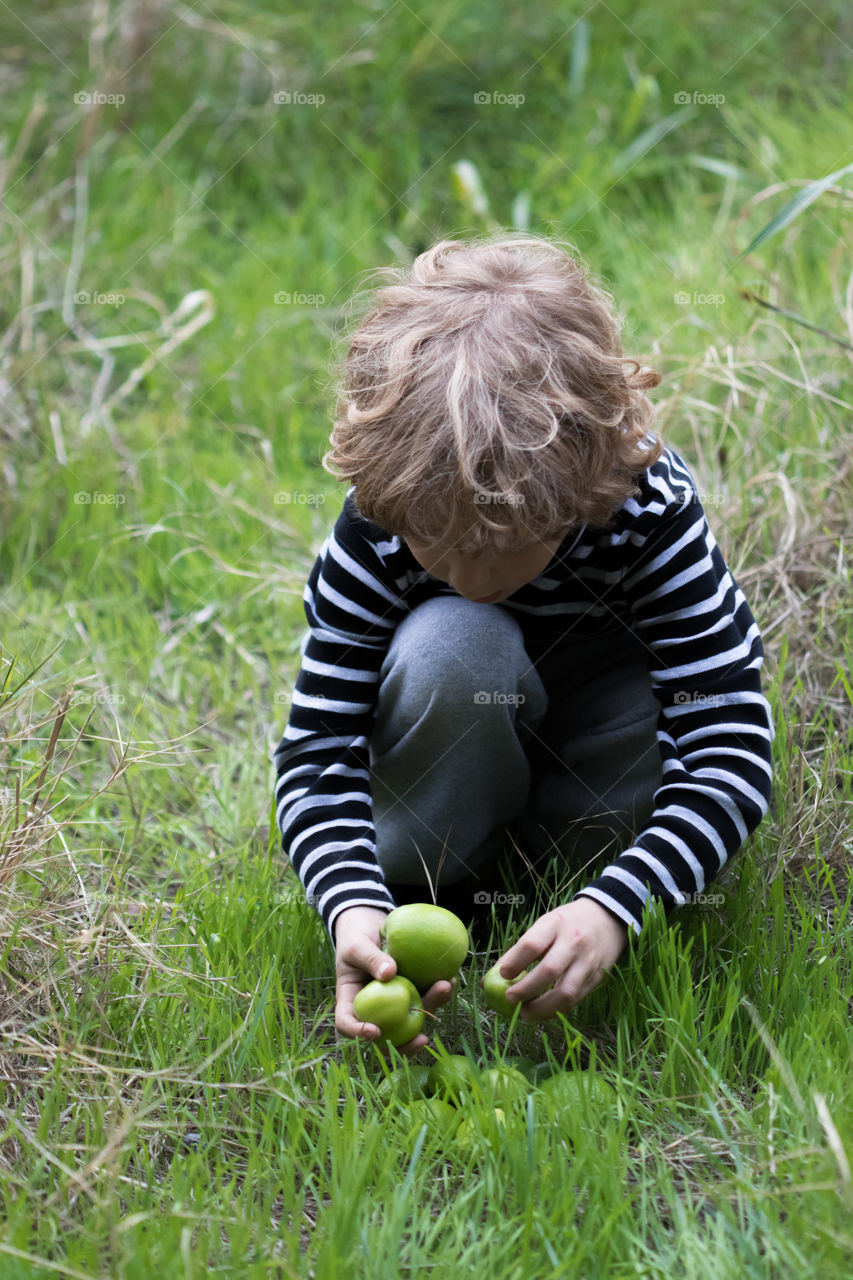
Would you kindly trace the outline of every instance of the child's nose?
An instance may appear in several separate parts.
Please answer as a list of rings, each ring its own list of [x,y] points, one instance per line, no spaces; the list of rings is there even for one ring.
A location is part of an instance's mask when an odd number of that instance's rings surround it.
[[[458,593],[471,599],[478,599],[494,594],[500,587],[500,565],[496,564],[495,556],[487,552],[481,551],[472,555],[453,553],[449,556],[448,573],[450,584]]]

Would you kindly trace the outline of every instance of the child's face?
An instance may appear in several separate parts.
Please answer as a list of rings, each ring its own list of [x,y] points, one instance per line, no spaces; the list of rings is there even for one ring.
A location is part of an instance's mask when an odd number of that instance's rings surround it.
[[[497,603],[507,598],[544,571],[561,544],[560,540],[545,543],[537,541],[514,552],[499,553],[484,551],[473,557],[462,555],[454,551],[442,552],[425,543],[406,537],[405,541],[416,561],[432,576],[451,585],[458,594],[474,602]]]

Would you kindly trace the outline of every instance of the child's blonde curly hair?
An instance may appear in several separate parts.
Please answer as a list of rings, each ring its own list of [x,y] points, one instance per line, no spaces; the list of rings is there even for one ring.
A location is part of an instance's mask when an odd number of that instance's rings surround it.
[[[660,373],[621,355],[621,321],[610,294],[596,284],[569,244],[515,233],[437,242],[408,268],[382,268],[392,281],[370,296],[370,308],[349,336],[348,350],[335,368],[336,417],[323,467],[354,486],[357,510],[386,531],[473,555],[487,547],[498,551],[562,538],[585,523],[607,528],[616,507],[637,490],[636,477],[659,458],[664,448],[658,436],[646,437],[655,411],[644,391],[660,383]]]

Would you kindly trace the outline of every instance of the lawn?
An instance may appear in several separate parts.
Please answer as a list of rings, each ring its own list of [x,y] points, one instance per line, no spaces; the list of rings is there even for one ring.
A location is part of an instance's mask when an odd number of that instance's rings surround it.
[[[248,0],[99,0],[91,5],[1,5],[0,282],[0,1274],[2,1280],[364,1276],[374,1280],[417,1274],[504,1278],[848,1276],[853,1265],[852,1078],[853,485],[851,63],[853,12],[840,0],[780,7],[756,0],[687,12],[679,4],[331,1],[320,10]],[[466,1144],[438,1126],[414,1126],[380,1087],[386,1071],[374,1047],[335,1038],[332,946],[282,852],[272,813],[272,753],[286,722],[304,627],[302,588],[344,496],[320,462],[332,420],[331,387],[353,297],[370,286],[374,269],[410,259],[436,240],[503,227],[569,239],[620,304],[624,346],[664,374],[653,396],[659,429],[692,466],[715,536],[761,627],[776,732],[774,793],[769,815],[711,888],[721,899],[649,917],[624,962],[570,1015],[536,1027],[505,1023],[484,1006],[478,980],[533,918],[498,913],[489,943],[473,950],[418,1062],[464,1053],[484,1068],[511,1054],[610,1083],[613,1107],[549,1110],[537,1089],[494,1131],[488,1106],[466,1108],[481,1124]]]

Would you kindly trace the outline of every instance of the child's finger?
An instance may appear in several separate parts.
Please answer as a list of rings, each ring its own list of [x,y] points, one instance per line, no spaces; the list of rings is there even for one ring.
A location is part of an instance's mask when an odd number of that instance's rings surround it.
[[[340,1034],[352,1038],[357,1038],[371,1041],[379,1039],[381,1034],[379,1029],[375,1024],[359,1021],[352,1013],[341,1009],[336,1016],[336,1028]]]
[[[566,1013],[573,1009],[596,984],[591,979],[589,967],[585,961],[577,960],[567,963],[565,970],[547,989],[541,991],[525,1004],[520,1016],[524,1020],[543,1021],[553,1017],[557,1013]]]
[[[361,1022],[348,1014],[342,1012],[336,1020],[336,1029],[340,1035],[376,1043],[378,1049],[385,1057],[390,1057],[390,1048],[388,1044],[382,1037],[378,1027],[374,1024]],[[428,1043],[427,1035],[421,1033],[405,1044],[397,1047],[398,1053],[410,1058]]]
[[[550,991],[565,975],[572,962],[572,954],[568,948],[556,943],[548,949],[547,954],[536,958],[539,962],[535,964],[507,989],[506,997],[509,1004],[524,1003],[524,1013],[530,1012],[530,1002]]]
[[[433,984],[422,996],[422,1006],[428,1012],[433,1012],[448,1002],[452,996],[455,988],[456,978],[451,981],[441,980]]]
[[[401,1046],[397,1046],[397,1051],[408,1058],[412,1057],[417,1053],[428,1043],[428,1039],[426,1035],[421,1033],[405,1044]],[[383,1052],[390,1057],[390,1053],[386,1046],[380,1046]]]
[[[526,968],[539,961],[549,948],[554,940],[553,931],[545,931],[540,927],[543,921],[537,921],[497,962],[498,970],[502,976],[512,981],[518,977]]]

